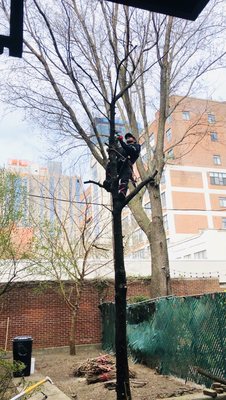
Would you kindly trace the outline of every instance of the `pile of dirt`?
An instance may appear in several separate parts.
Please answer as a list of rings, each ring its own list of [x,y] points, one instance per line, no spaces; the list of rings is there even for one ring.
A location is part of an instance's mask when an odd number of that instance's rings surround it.
[[[74,376],[78,377],[83,375],[86,379],[87,384],[91,384],[99,382],[105,382],[110,381],[116,378],[116,365],[113,357],[108,354],[104,354],[94,358],[88,359],[77,366],[74,371]],[[129,373],[130,378],[135,378],[136,374],[130,368]]]

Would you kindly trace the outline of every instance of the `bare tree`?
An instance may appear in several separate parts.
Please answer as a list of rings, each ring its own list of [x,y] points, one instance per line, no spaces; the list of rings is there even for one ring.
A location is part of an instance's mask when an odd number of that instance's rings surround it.
[[[56,193],[59,193],[60,180],[54,189],[54,192],[48,194],[48,188],[46,187],[45,196],[40,200],[44,202],[44,209],[45,217],[42,222],[40,221],[32,210],[39,204],[40,198],[33,195],[33,206],[31,209],[30,220],[34,228],[34,232],[33,245],[30,254],[30,260],[35,267],[30,269],[34,275],[44,277],[46,279],[55,281],[66,304],[71,313],[71,325],[69,337],[69,346],[71,355],[76,355],[76,342],[77,320],[81,296],[83,292],[86,279],[91,278],[101,277],[101,271],[112,261],[109,241],[104,238],[108,220],[102,222],[103,228],[96,231],[95,224],[91,224],[89,205],[86,200],[85,195],[83,203],[80,207],[76,198],[72,199],[62,198],[56,197]],[[52,220],[47,217],[50,211],[51,206]]]

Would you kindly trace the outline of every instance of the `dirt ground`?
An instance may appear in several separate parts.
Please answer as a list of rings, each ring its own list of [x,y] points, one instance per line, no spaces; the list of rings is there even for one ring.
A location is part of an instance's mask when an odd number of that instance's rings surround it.
[[[60,390],[72,399],[77,400],[95,400],[99,399],[116,400],[115,390],[110,390],[104,387],[104,383],[87,384],[85,377],[73,377],[73,370],[87,360],[98,356],[105,353],[98,350],[87,350],[79,350],[77,356],[71,356],[66,352],[44,352],[35,354],[35,369],[45,376],[49,376]],[[130,368],[136,375],[135,382],[138,381],[146,382],[145,386],[137,388],[131,381],[131,387],[132,397],[137,400],[151,400],[184,395],[182,394],[202,391],[195,384],[189,383],[185,384],[185,382],[171,377],[159,375],[156,371],[142,365],[135,364],[130,360]]]

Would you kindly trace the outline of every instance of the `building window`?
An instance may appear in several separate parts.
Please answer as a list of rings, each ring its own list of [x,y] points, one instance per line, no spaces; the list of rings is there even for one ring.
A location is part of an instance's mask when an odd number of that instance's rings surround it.
[[[191,259],[191,254],[188,254],[183,257],[185,259]]]
[[[150,138],[150,143],[151,147],[154,147],[155,145],[155,140],[154,133],[151,133]]]
[[[147,164],[148,158],[148,154],[146,153],[148,152],[144,153],[141,155],[142,161],[146,164]]]
[[[152,147],[150,148],[150,152],[148,153],[147,151],[146,142],[143,142],[141,146],[141,152],[140,154],[143,162],[146,164],[148,163],[148,158],[152,157],[154,153],[154,147]]]
[[[224,216],[222,219],[222,229],[226,230],[226,219]]]
[[[163,184],[167,183],[166,182],[165,171],[163,170],[160,183]]]
[[[174,159],[174,153],[173,149],[170,149],[167,153],[168,158],[170,159]]]
[[[222,173],[212,172],[209,174],[210,178],[210,183],[213,185],[217,185],[226,186],[226,173]]]
[[[183,120],[190,120],[190,112],[188,111],[183,111],[182,114]]]
[[[163,222],[165,230],[168,230],[169,228],[168,224],[168,220],[167,215],[164,215],[163,218]]]
[[[166,132],[166,136],[167,142],[171,142],[172,138],[172,131],[170,127]]]
[[[127,231],[129,223],[129,216],[127,216],[122,220],[122,224],[123,230],[126,230]]]
[[[167,123],[171,123],[172,121],[172,115],[169,115],[166,120]]]
[[[162,208],[165,208],[166,206],[166,194],[167,193],[163,192],[161,194],[161,200]]]
[[[212,132],[210,133],[211,141],[218,141],[218,136],[217,132]]]
[[[140,228],[134,232],[132,236],[132,241],[133,245],[137,245],[139,243],[143,242],[145,239],[145,235],[143,231]]]
[[[207,251],[205,250],[201,250],[203,251],[195,252],[194,255],[194,259],[207,259]]]
[[[220,197],[219,199],[219,203],[220,207],[226,207],[226,197]]]
[[[220,155],[213,155],[213,161],[215,165],[221,165],[221,159]]]
[[[151,214],[151,205],[150,201],[146,203],[144,207],[145,210],[148,216],[152,215]]]
[[[144,141],[141,145],[141,150],[140,154],[142,155],[146,153],[146,142]]]
[[[134,259],[144,259],[145,257],[145,249],[143,249],[133,252],[132,257]]]
[[[213,114],[208,114],[208,122],[211,124],[216,122],[215,117],[215,115]]]

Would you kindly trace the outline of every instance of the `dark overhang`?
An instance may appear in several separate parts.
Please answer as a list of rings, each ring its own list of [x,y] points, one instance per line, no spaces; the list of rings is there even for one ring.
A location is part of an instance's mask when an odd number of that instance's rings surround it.
[[[117,3],[138,8],[144,9],[155,12],[190,20],[195,20],[206,5],[210,0],[107,0]]]
[[[9,36],[4,35],[0,35],[0,54],[4,53],[3,52],[5,47],[9,49],[9,55],[16,57],[22,57],[23,35],[23,0],[11,0],[10,9]]]

